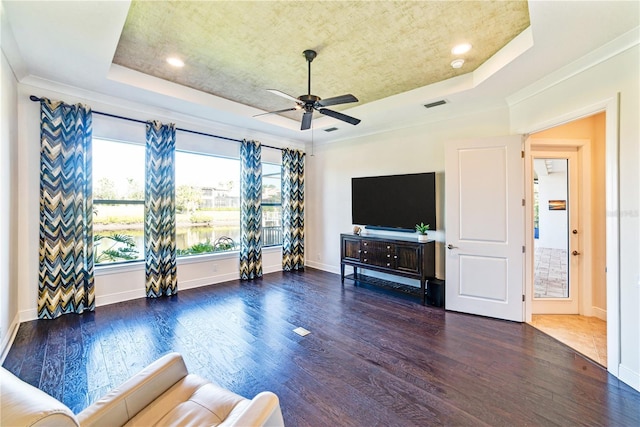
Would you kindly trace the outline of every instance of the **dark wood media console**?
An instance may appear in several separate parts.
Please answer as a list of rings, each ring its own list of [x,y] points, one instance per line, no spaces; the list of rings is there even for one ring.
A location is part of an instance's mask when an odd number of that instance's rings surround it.
[[[406,238],[398,237],[370,236],[371,235],[362,236],[346,233],[341,235],[341,280],[344,284],[345,273],[345,265],[351,265],[354,270],[354,279],[357,280],[358,276],[357,268],[361,268],[420,280],[420,293],[423,306],[426,301],[426,285],[427,281],[435,278],[435,241],[431,240],[425,243],[419,243],[414,235]]]

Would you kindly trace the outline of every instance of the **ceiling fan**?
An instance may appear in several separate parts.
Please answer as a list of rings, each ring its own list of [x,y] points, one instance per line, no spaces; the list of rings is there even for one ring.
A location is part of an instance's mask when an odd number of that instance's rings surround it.
[[[360,124],[360,120],[342,113],[325,108],[328,106],[355,102],[359,101],[354,95],[350,94],[343,95],[325,99],[324,100],[317,96],[311,94],[311,63],[318,54],[313,50],[305,50],[303,53],[308,64],[308,93],[297,98],[275,89],[267,89],[270,92],[295,102],[297,106],[290,108],[284,109],[256,115],[255,117],[267,114],[274,114],[303,109],[304,113],[302,117],[301,126],[301,130],[306,130],[310,128],[314,110],[320,113],[354,125]]]

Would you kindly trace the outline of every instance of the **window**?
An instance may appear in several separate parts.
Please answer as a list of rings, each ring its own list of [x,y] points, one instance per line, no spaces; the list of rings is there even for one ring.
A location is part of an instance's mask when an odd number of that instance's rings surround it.
[[[239,250],[240,237],[240,164],[239,160],[210,155],[176,150],[175,160],[176,164],[176,245],[178,256],[184,256],[216,252]]]
[[[240,239],[240,159],[180,150],[175,151],[176,204],[176,247],[178,257],[209,253],[238,250]],[[141,144],[93,138],[94,254],[96,265],[140,260],[144,259],[144,218],[145,146]],[[282,245],[281,168],[279,164],[263,162],[263,246]]]
[[[145,147],[138,144],[118,142],[94,138],[92,155],[93,187],[93,201],[94,259],[96,264],[100,264],[140,260],[144,258],[144,219]]]
[[[282,217],[281,194],[281,165],[262,162],[262,205],[263,229],[262,233],[263,239],[263,246],[274,246],[282,244]]]

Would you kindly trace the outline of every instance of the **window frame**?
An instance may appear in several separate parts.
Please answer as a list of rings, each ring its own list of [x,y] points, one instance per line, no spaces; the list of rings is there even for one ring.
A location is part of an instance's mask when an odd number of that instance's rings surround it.
[[[95,212],[96,206],[105,205],[143,205],[142,230],[144,236],[144,189],[145,181],[143,177],[142,186],[143,199],[95,199],[95,187],[92,183],[92,205]],[[111,262],[104,262],[100,263],[96,261],[96,253],[97,255],[95,236],[100,233],[95,233],[96,225],[95,218],[92,222],[92,230],[94,238],[93,257],[94,255],[94,268],[103,268],[107,266],[118,266],[129,265],[144,262],[145,258],[144,247],[144,238],[142,246],[139,250],[139,257],[135,259],[115,261]],[[94,134],[92,138],[92,147],[95,147],[96,141],[103,141],[108,143],[123,144],[137,147],[142,149],[143,157],[144,158],[145,145],[137,142],[98,136]],[[92,171],[95,171],[95,157],[92,151]],[[93,183],[95,181],[96,174],[92,172]],[[137,228],[132,230],[141,231]],[[142,166],[144,172],[145,165]]]
[[[176,152],[182,152],[233,160],[240,163],[240,145],[235,141],[216,140],[216,144],[211,144],[211,137],[184,132],[176,140]],[[145,148],[144,132],[140,133],[140,125],[126,122],[108,117],[97,116],[94,121],[93,139],[116,143],[129,144]],[[94,262],[95,271],[110,272],[116,272],[134,270],[145,260],[144,242],[138,259],[132,260],[126,260],[103,263]],[[229,251],[185,255],[176,257],[178,264],[185,264],[203,262],[213,259],[236,258],[239,248]],[[262,165],[267,164],[278,166],[280,177],[282,172],[280,149],[271,149],[271,147],[263,147]],[[118,199],[93,199],[93,205],[120,204],[144,205],[144,200]],[[280,211],[280,217],[282,221],[282,201],[278,202],[263,202],[262,205],[266,207],[278,207]],[[272,245],[263,245],[267,253],[282,247],[283,242],[281,237],[280,242]]]

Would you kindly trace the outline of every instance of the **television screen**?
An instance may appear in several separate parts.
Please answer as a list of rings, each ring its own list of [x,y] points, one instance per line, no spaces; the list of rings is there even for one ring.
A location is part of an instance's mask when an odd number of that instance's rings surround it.
[[[373,228],[415,231],[415,225],[423,222],[430,225],[431,230],[436,229],[435,172],[426,173],[352,178],[352,223]]]

